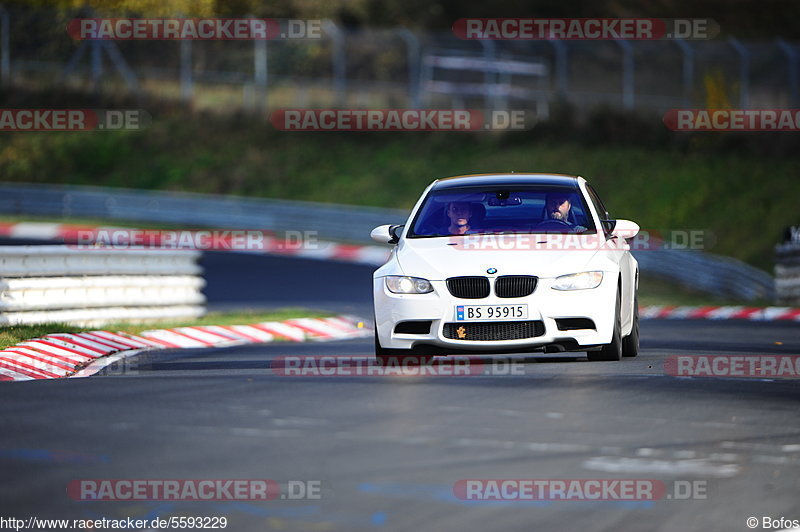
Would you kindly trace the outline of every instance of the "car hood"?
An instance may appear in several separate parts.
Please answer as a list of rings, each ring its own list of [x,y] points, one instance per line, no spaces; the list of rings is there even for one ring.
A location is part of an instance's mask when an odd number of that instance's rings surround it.
[[[420,277],[432,280],[442,280],[455,276],[486,275],[489,268],[496,268],[496,275],[535,275],[539,277],[552,277],[586,270],[590,268],[602,269],[598,263],[590,265],[605,248],[605,238],[592,234],[586,235],[475,235],[449,237],[403,239],[397,250],[396,258],[404,275]]]

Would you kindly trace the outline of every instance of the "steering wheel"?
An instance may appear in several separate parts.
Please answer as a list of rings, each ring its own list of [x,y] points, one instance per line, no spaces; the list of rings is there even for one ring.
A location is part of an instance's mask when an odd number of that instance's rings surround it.
[[[563,220],[557,219],[548,219],[537,223],[534,227],[534,229],[551,230],[562,231],[566,229],[571,230],[573,229],[573,226],[567,222]]]

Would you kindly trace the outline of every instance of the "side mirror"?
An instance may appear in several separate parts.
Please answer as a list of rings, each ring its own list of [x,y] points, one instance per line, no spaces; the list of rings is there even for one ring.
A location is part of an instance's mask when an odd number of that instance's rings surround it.
[[[639,225],[632,221],[619,219],[621,220],[616,220],[616,223],[611,233],[614,236],[619,238],[628,239],[634,238],[638,233],[640,229]]]
[[[399,236],[404,225],[384,225],[377,227],[371,231],[370,237],[375,241],[382,244],[396,244],[399,240]]]

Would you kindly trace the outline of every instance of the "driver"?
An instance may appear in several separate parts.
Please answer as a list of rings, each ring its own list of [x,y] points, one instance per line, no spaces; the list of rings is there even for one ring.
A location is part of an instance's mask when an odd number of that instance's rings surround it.
[[[546,196],[546,212],[549,219],[562,221],[570,225],[574,225],[569,220],[569,215],[571,208],[571,203],[569,194],[561,193],[551,193]]]
[[[571,216],[571,196],[569,193],[557,192],[546,194],[545,211],[547,218],[540,224],[545,224],[549,221],[555,221],[563,223],[570,227],[575,232],[584,232],[586,228],[576,223],[573,216]]]

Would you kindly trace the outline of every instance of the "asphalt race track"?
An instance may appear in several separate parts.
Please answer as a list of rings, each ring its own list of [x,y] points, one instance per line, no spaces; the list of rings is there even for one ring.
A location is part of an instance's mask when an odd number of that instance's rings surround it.
[[[664,374],[665,359],[676,354],[800,354],[800,324],[643,320],[641,355],[621,362],[589,363],[581,354],[514,356],[521,374],[457,376],[286,377],[270,370],[277,357],[289,355],[372,355],[372,340],[154,352],[130,360],[128,365],[90,378],[2,384],[1,500],[5,515],[82,519],[172,516],[226,516],[229,530],[361,530],[600,531],[744,531],[748,517],[800,519],[800,390],[796,379],[677,378]],[[303,306],[370,316],[370,267],[284,258],[215,254],[206,258],[209,299],[213,308]],[[177,502],[171,501],[75,501],[66,494],[69,482],[81,479],[272,479],[285,486],[290,480],[319,481],[320,498],[301,500]],[[463,500],[454,495],[454,484],[464,479],[652,479],[663,483],[667,493],[659,500],[500,501]]]

